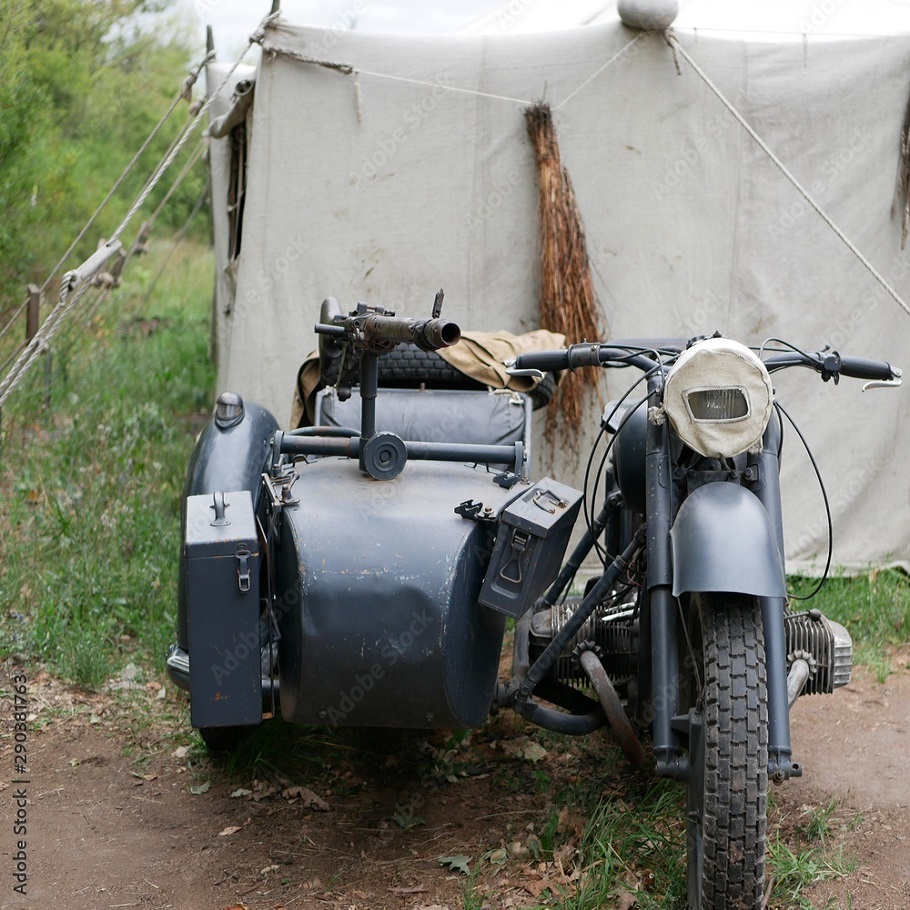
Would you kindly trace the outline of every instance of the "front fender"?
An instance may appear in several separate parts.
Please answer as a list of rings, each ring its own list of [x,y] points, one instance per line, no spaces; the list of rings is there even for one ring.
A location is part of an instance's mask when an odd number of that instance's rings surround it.
[[[680,508],[670,533],[673,565],[673,596],[688,592],[728,592],[782,598],[786,596],[783,558],[776,543],[777,536],[765,508],[752,492],[741,486],[728,482],[713,482],[698,488],[689,495]]]

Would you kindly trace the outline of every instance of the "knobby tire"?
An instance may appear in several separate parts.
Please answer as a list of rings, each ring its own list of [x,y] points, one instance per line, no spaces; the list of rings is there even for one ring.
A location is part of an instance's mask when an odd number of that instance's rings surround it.
[[[758,910],[762,907],[767,818],[768,760],[766,676],[761,610],[755,598],[729,594],[705,594],[693,596],[690,603],[690,637],[698,673],[694,674],[693,691],[701,690],[690,710],[690,757],[693,772],[687,786],[687,836],[689,907],[694,910]]]

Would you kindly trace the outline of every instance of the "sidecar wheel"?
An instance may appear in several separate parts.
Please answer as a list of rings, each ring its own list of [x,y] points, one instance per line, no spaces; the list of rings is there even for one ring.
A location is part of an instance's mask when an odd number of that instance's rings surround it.
[[[197,729],[209,752],[216,753],[233,753],[249,731],[249,727],[245,726],[229,727],[206,727]]]
[[[766,671],[760,606],[754,598],[730,594],[701,594],[692,596],[689,613],[689,639],[694,659],[687,661],[691,703],[689,707],[689,757],[692,773],[687,784],[687,835],[688,903],[691,910],[758,910],[762,907],[767,814],[768,761]]]

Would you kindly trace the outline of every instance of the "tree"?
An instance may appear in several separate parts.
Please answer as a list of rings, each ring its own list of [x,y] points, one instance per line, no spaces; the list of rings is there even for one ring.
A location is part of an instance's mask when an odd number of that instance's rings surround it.
[[[159,119],[179,89],[193,54],[186,36],[163,17],[164,0],[13,0],[0,11],[0,212],[0,296],[7,307],[18,302],[27,281],[41,283]],[[177,109],[137,166],[118,197],[74,255],[80,261],[94,249],[100,237],[108,236],[186,119],[186,107]],[[205,180],[199,173],[171,207],[172,223],[188,210]],[[166,187],[159,187],[156,197],[160,199]]]

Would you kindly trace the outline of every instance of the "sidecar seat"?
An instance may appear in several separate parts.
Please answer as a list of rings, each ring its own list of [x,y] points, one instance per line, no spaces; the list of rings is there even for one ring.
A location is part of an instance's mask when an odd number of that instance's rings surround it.
[[[485,445],[504,445],[522,441],[530,461],[531,420],[532,402],[528,395],[508,390],[483,390],[404,388],[381,388],[376,399],[376,414],[377,430],[392,432],[406,440],[422,442],[455,442]],[[339,400],[333,387],[317,392],[315,422],[316,426],[341,426],[359,430],[361,401],[356,391],[347,401]]]

